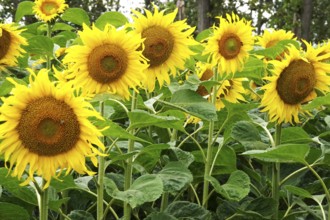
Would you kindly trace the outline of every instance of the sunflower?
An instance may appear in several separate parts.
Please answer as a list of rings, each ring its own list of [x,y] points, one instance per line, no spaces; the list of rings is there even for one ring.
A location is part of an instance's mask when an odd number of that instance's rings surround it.
[[[33,11],[37,17],[39,19],[45,22],[48,22],[52,20],[58,16],[65,11],[68,7],[68,6],[69,5],[65,4],[65,0],[35,0],[35,4],[33,7]]]
[[[229,74],[234,73],[241,70],[244,66],[244,64],[249,56],[249,51],[253,49],[254,39],[252,33],[251,21],[247,21],[244,19],[239,19],[239,17],[233,13],[232,15],[227,14],[227,20],[221,17],[217,17],[220,19],[220,23],[219,27],[213,26],[214,31],[212,36],[209,37],[204,53],[205,54],[210,54],[212,58],[212,62],[218,63],[218,71],[220,75]]]
[[[0,24],[0,71],[6,71],[6,66],[15,66],[17,62],[17,57],[21,56],[22,53],[25,53],[25,50],[20,46],[25,45],[27,45],[27,42],[25,38],[20,35],[23,30],[18,30],[14,23],[10,23],[12,24]]]
[[[277,121],[277,123],[288,122],[292,123],[295,122],[299,122],[298,113],[302,112],[301,107],[302,104],[315,98],[316,94],[315,90],[317,89],[322,92],[329,92],[330,78],[327,74],[330,70],[329,65],[324,65],[320,62],[316,55],[315,49],[308,44],[306,44],[307,48],[307,52],[303,55],[298,49],[293,46],[289,47],[284,59],[280,61],[274,60],[269,62],[273,65],[272,74],[274,75],[264,78],[270,82],[261,88],[265,91],[261,102],[262,112],[268,112],[270,121]]]
[[[2,98],[3,104],[0,108],[0,119],[3,123],[0,126],[0,154],[4,154],[5,161],[10,162],[10,170],[13,176],[22,177],[23,172],[27,169],[28,177],[24,183],[26,184],[33,179],[34,173],[42,177],[46,182],[45,188],[49,185],[52,177],[57,177],[65,168],[67,175],[72,169],[82,174],[86,173],[92,176],[93,172],[87,169],[85,162],[85,156],[89,157],[95,166],[97,162],[96,156],[103,155],[94,145],[104,149],[103,145],[98,138],[101,134],[99,130],[86,118],[92,116],[102,119],[99,115],[83,97],[77,97],[73,95],[71,86],[63,86],[59,88],[52,84],[48,77],[48,71],[42,68],[37,75],[30,70],[29,86],[18,84],[11,78],[7,79],[16,86],[12,91],[12,95],[7,98]]]
[[[202,81],[206,81],[211,79],[213,77],[214,73],[212,69],[213,65],[209,63],[196,62],[196,69],[198,78]],[[199,85],[196,91],[196,92],[202,96],[205,96],[209,94],[205,86],[201,85]]]
[[[145,79],[144,71],[147,67],[146,61],[142,54],[138,49],[142,43],[141,36],[131,32],[127,33],[125,29],[117,30],[112,25],[107,25],[103,31],[100,30],[94,26],[90,28],[84,24],[82,32],[78,32],[84,45],[75,45],[67,49],[67,55],[64,57],[63,62],[69,65],[69,69],[75,77],[76,84],[84,89],[88,93],[97,93],[108,92],[113,94],[117,94],[129,100],[130,93],[129,88],[137,89],[135,88],[140,86]]]
[[[143,54],[149,61],[149,68],[145,71],[147,76],[145,84],[150,93],[155,87],[156,79],[158,81],[161,88],[165,82],[169,84],[170,82],[170,74],[176,75],[176,68],[180,69],[184,69],[185,60],[194,53],[189,49],[189,46],[197,44],[191,36],[195,29],[186,24],[186,20],[182,20],[174,22],[177,12],[177,8],[174,12],[164,15],[164,11],[159,11],[155,6],[153,15],[150,11],[145,9],[146,16],[137,11],[133,11],[134,15],[133,20],[134,20],[133,27],[136,33],[141,34],[144,39],[144,45]]]
[[[245,78],[233,78],[229,80],[223,80],[220,87],[217,92],[216,101],[215,105],[217,110],[220,110],[225,107],[223,100],[225,100],[232,103],[237,103],[240,101],[245,101],[245,99],[242,95],[246,93],[245,87],[244,89],[242,82],[246,80]]]
[[[286,31],[282,29],[278,30],[275,30],[271,29],[269,30],[265,30],[262,36],[257,38],[257,44],[265,48],[268,48],[274,46],[279,42],[283,40],[285,40],[296,39],[291,31]]]

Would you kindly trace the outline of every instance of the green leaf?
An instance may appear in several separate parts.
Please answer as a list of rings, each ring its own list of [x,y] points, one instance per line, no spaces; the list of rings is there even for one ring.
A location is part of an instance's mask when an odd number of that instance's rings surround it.
[[[133,111],[128,113],[129,118],[131,123],[130,126],[131,129],[135,128],[139,128],[151,126],[155,126],[163,128],[174,128],[181,131],[184,131],[183,125],[183,121],[179,118],[171,115],[167,116],[155,115],[142,110],[135,110]]]
[[[288,39],[286,40],[282,40],[280,41],[275,45],[271,47],[263,49],[257,50],[252,51],[252,53],[259,55],[260,55],[274,59],[279,55],[284,52],[284,51],[288,46],[292,45],[298,48],[300,47],[298,42],[296,40]]]
[[[54,210],[52,211],[57,211],[65,204],[70,200],[70,197],[66,197],[61,199],[51,200],[49,202],[49,209]]]
[[[109,137],[123,139],[130,139],[141,142],[145,142],[149,143],[149,142],[145,140],[131,134],[117,124],[109,120],[105,120],[107,119],[103,120],[97,120],[95,123],[95,124],[98,128],[102,129],[102,134]]]
[[[236,171],[236,153],[231,147],[225,146],[223,147],[222,147],[215,161],[215,166],[213,170],[213,175],[226,174]],[[194,173],[194,177],[203,177],[204,175],[204,171],[199,167],[204,166],[203,158],[200,151],[193,151],[192,153],[194,156],[196,162],[199,162],[197,163],[193,163],[191,169]],[[213,147],[212,150],[212,157],[211,161],[213,161],[218,149],[217,147]],[[206,154],[206,149],[204,149],[204,153]]]
[[[152,212],[151,214],[147,216],[144,220],[178,220],[178,219],[171,215],[166,213],[160,212]]]
[[[61,192],[67,189],[73,188],[77,188],[77,186],[74,182],[72,175],[68,175],[66,176],[61,176],[57,178],[59,179],[53,179],[51,182],[50,186],[54,187],[55,188],[57,192]]]
[[[146,170],[149,172],[153,172],[152,171],[157,162],[159,161],[162,150],[167,149],[170,147],[168,144],[153,144],[155,145],[150,145],[143,148],[142,148],[140,152],[135,159],[134,162],[140,164]]]
[[[244,152],[243,155],[249,155],[255,158],[269,162],[290,163],[296,162],[305,163],[305,157],[306,157],[308,153],[310,148],[309,145],[305,144],[282,144],[284,145],[280,145],[275,148],[271,148],[266,150],[253,150]]]
[[[56,22],[52,28],[52,31],[71,31],[75,29],[73,27],[69,25],[64,23]]]
[[[104,178],[105,189],[108,194],[114,198],[128,203],[134,208],[145,203],[154,201],[160,197],[163,192],[163,184],[161,178],[156,175],[151,174],[147,174],[140,177],[136,179],[128,190],[124,191],[120,191],[112,180],[108,178]]]
[[[53,55],[53,51],[54,45],[51,39],[45,36],[34,36],[28,39],[28,44],[25,48],[28,53],[36,55],[40,55],[42,56],[47,55],[51,56]]]
[[[312,142],[312,140],[309,135],[303,128],[299,127],[290,127],[286,128],[283,128],[281,132],[281,142],[282,144],[289,143],[308,143]]]
[[[80,8],[69,8],[61,15],[62,20],[66,21],[71,22],[74,24],[76,24],[82,26],[84,22],[88,27],[90,24],[90,19],[88,13],[84,10]]]
[[[78,188],[82,188],[81,189],[89,191],[87,190],[89,190],[88,183],[94,178],[91,176],[81,176],[83,177],[79,177],[75,179],[74,178],[74,182]]]
[[[212,103],[210,103],[200,95],[193,91],[188,89],[183,89],[185,90],[181,90],[177,91],[173,94],[169,105],[172,107],[177,108],[186,112],[192,115],[208,121],[213,120],[217,120],[216,108],[215,107]],[[164,104],[166,104],[165,101]]]
[[[207,210],[197,204],[185,201],[177,201],[172,203],[165,209],[164,213],[170,214],[170,215],[183,220],[183,219],[200,220],[211,220],[211,213]]]
[[[71,211],[68,215],[68,217],[72,220],[93,220],[95,219],[92,214],[86,211],[82,210],[75,210]]]
[[[309,103],[305,105],[302,105],[302,109],[307,111],[315,109],[321,106],[328,105],[326,106],[330,106],[330,93],[327,94],[327,95],[319,97],[317,97],[314,99]]]
[[[261,219],[269,219],[274,213],[277,208],[276,206],[276,202],[274,199],[270,198],[259,197],[251,201],[246,205],[244,203],[244,206],[237,212],[239,213],[246,217],[246,219],[252,219],[250,220]]]
[[[26,186],[20,186],[21,180],[20,182],[17,178],[9,176],[8,174],[8,170],[5,168],[0,168],[0,185],[1,185],[12,194],[23,201],[33,205],[37,205],[38,204],[36,195],[34,191]]]
[[[193,180],[193,177],[189,169],[184,166],[181,162],[169,162],[157,175],[162,179],[164,187],[164,191],[166,192],[175,193],[179,191]]]
[[[211,176],[207,177],[207,178],[213,186],[216,192],[220,194],[225,198],[229,200],[239,201],[246,197],[250,191],[250,179],[248,175],[242,171],[238,170],[232,173],[226,183],[222,185],[219,184],[218,180]]]
[[[13,87],[15,87],[14,84],[13,84],[7,80],[3,80],[5,81],[0,82],[1,83],[0,88],[0,97],[4,96],[10,93]]]
[[[15,15],[15,22],[17,22],[21,20],[23,16],[28,15],[34,15],[33,8],[33,7],[35,4],[34,2],[28,1],[22,1],[24,2],[20,2],[17,7]]]
[[[16,205],[10,203],[0,202],[0,219],[7,220],[25,220],[30,219],[30,217],[27,211],[23,208],[17,205]]]
[[[231,136],[231,131],[233,126],[239,121],[249,121],[251,120],[248,114],[248,111],[258,107],[258,104],[254,103],[247,103],[249,104],[241,103],[231,103],[225,100],[222,100],[226,107],[226,108],[219,112],[218,119],[219,117],[218,123],[216,123],[216,128],[225,126],[223,124],[224,120],[226,122],[224,132],[224,142],[226,143],[229,139]]]
[[[306,190],[299,187],[293,186],[291,185],[287,185],[283,187],[285,188],[285,189],[295,195],[305,198],[312,198],[312,195]]]
[[[200,42],[201,42],[207,39],[212,33],[213,32],[209,29],[206,29],[202,31],[196,36],[196,40]]]
[[[254,56],[250,56],[244,65],[244,67],[242,71],[235,73],[235,78],[247,78],[252,79],[257,82],[261,82],[265,69],[265,64],[262,59],[260,59]]]
[[[247,121],[242,121],[235,123],[234,127],[233,125],[231,136],[236,140],[241,142],[248,141],[261,141],[261,137],[260,137],[258,129],[251,123]]]
[[[129,22],[128,20],[122,13],[118,12],[110,11],[112,12],[106,12],[101,15],[95,22],[96,27],[97,27],[102,30],[103,30],[106,25],[106,24],[110,24],[116,27],[120,27],[124,25]]]

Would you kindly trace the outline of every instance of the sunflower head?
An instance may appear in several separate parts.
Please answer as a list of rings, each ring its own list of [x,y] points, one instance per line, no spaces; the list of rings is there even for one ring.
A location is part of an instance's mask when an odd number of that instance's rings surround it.
[[[269,30],[265,30],[262,36],[257,38],[257,44],[264,48],[269,48],[274,46],[278,44],[277,43],[283,40],[296,40],[296,37],[294,37],[294,33],[293,33],[290,31],[286,31],[282,29],[278,30],[275,30],[271,29]],[[288,50],[284,48],[283,51],[280,51],[278,56],[276,58],[277,60],[281,60],[284,56],[287,51]]]
[[[229,80],[223,80],[220,87],[217,92],[216,103],[215,103],[217,110],[219,110],[225,107],[225,106],[222,100],[224,99],[232,103],[237,103],[240,101],[244,101],[245,99],[242,95],[246,93],[245,87],[244,89],[242,82],[246,80],[245,78],[233,78]]]
[[[213,77],[214,73],[212,69],[213,65],[208,63],[197,62],[196,65],[197,76],[198,76],[201,81],[205,81],[209,80]],[[197,88],[197,90],[196,92],[202,96],[205,96],[209,94],[205,86],[201,85]]]
[[[240,19],[237,15],[233,14],[231,15],[227,14],[227,19],[219,17],[220,21],[219,27],[213,26],[214,31],[212,36],[209,37],[204,53],[206,54],[210,54],[212,58],[212,61],[218,63],[218,71],[221,75],[233,73],[242,69],[246,60],[249,56],[248,52],[253,48],[254,38],[253,40],[251,22],[244,19]]]
[[[27,45],[27,42],[25,38],[21,36],[21,34],[22,30],[18,30],[14,23],[10,23],[12,24],[0,24],[0,71],[6,71],[6,67],[9,66],[15,66],[17,62],[17,58],[23,53],[26,51],[22,48],[23,45]]]
[[[330,77],[326,73],[330,71],[330,67],[321,65],[311,54],[314,54],[310,51],[304,54],[293,46],[288,48],[288,53],[283,60],[279,61],[278,60],[270,61],[273,65],[272,76],[264,78],[270,82],[261,88],[266,91],[261,101],[261,104],[264,112],[268,112],[271,121],[277,121],[278,123],[285,122],[299,122],[298,114],[301,110],[301,105],[306,102],[316,97],[315,89],[317,89],[324,92],[329,91]],[[313,50],[310,47],[309,50]]]
[[[58,16],[65,11],[68,7],[68,6],[69,5],[65,4],[65,0],[35,0],[35,4],[33,8],[33,11],[39,20],[41,20],[45,22],[48,22],[52,20]]]
[[[184,69],[185,60],[194,53],[190,50],[189,46],[196,44],[192,37],[193,30],[195,29],[186,24],[185,20],[178,21],[174,21],[177,13],[177,8],[173,13],[164,14],[166,11],[159,11],[155,5],[153,13],[145,9],[146,16],[137,11],[133,11],[134,16],[133,17],[134,22],[132,25],[135,32],[141,35],[144,40],[143,54],[148,60],[149,66],[147,70],[145,71],[147,76],[145,85],[149,91],[154,91],[156,81],[157,79],[161,87],[165,82],[169,84],[170,80],[169,74],[176,75],[176,69]]]
[[[127,33],[125,29],[117,30],[113,26],[107,25],[104,30],[100,30],[94,26],[90,28],[84,24],[83,31],[79,32],[83,45],[76,45],[67,49],[67,54],[62,61],[69,65],[69,70],[75,79],[77,86],[82,88],[88,93],[95,93],[108,92],[113,94],[117,94],[129,100],[130,93],[129,88],[135,89],[143,83],[146,76],[143,71],[147,68],[146,59],[143,57],[142,52],[137,49],[141,47],[142,41],[141,36],[132,32]]]
[[[97,112],[92,107],[83,97],[78,97],[74,96],[70,85],[66,86],[57,87],[48,79],[48,70],[42,69],[37,75],[30,70],[30,85],[28,86],[18,84],[13,80],[8,78],[15,86],[12,92],[12,96],[3,99],[3,104],[0,108],[0,119],[3,123],[0,126],[0,154],[4,154],[5,161],[10,162],[10,170],[13,169],[12,174],[20,178],[25,170],[28,170],[29,176],[26,183],[33,179],[35,173],[43,178],[47,181],[46,187],[49,185],[51,178],[56,176],[66,169],[67,173],[74,170],[80,173],[94,174],[85,166],[85,156],[90,157],[95,166],[97,162],[96,155],[103,155],[97,150],[94,145],[104,148],[98,137],[102,135],[99,130],[89,121],[87,117],[92,116],[101,118]]]

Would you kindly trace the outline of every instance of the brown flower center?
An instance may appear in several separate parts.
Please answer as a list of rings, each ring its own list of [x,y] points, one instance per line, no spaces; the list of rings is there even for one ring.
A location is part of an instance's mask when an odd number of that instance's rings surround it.
[[[287,104],[295,105],[300,103],[313,91],[316,81],[315,73],[313,65],[302,60],[297,60],[292,62],[291,62],[289,66],[285,68],[279,77],[277,81],[277,85],[276,89],[281,99]]]
[[[238,36],[234,34],[225,34],[218,42],[218,50],[221,55],[226,59],[232,59],[236,57],[240,52],[240,50],[243,45],[243,44]]]
[[[23,146],[32,152],[42,156],[54,156],[68,151],[75,147],[80,135],[80,126],[76,115],[70,106],[64,102],[56,99],[53,97],[43,97],[38,99],[31,101],[23,111],[17,127],[19,138],[22,142]]]
[[[108,44],[96,47],[90,54],[88,58],[88,70],[91,77],[96,81],[102,84],[107,84],[115,81],[121,78],[124,74],[127,68],[128,64],[128,58],[126,52],[121,48],[116,45]]]
[[[142,32],[142,38],[145,38],[144,44],[145,46],[143,53],[144,56],[149,59],[150,68],[151,67],[155,67],[160,65],[164,63],[170,56],[172,52],[174,44],[174,39],[172,35],[169,31],[162,27],[157,26],[153,26],[148,28]]]
[[[3,29],[2,30],[2,35],[0,37],[0,59],[2,59],[8,52],[10,47],[11,41],[11,36],[9,32]]]
[[[42,3],[41,7],[41,11],[46,15],[48,15],[46,16],[52,15],[57,13],[57,9],[60,7],[54,2],[49,2],[45,1],[47,2]]]

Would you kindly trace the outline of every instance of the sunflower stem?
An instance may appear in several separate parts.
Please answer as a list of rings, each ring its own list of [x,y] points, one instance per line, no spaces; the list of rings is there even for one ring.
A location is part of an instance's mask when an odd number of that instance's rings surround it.
[[[214,124],[214,120],[210,120],[209,124],[208,137],[208,141],[206,157],[204,172],[203,197],[202,202],[203,207],[207,209],[209,196],[209,184],[208,177],[211,175],[210,170],[211,172],[212,158],[212,150],[213,142]],[[215,105],[218,88],[216,84],[212,89],[211,98],[212,104],[214,104]],[[217,71],[213,71],[215,73],[213,77],[214,81],[218,81],[218,75]]]
[[[280,177],[280,163],[273,163],[272,166],[272,194],[273,198],[276,202],[276,206],[275,211],[273,217],[275,218],[272,218],[278,220],[279,208],[279,195]],[[281,124],[276,124],[275,137],[275,146],[276,148],[279,144],[280,146],[281,138],[281,132],[282,124],[280,123]]]
[[[44,188],[46,182],[44,179],[42,182],[42,188],[40,192],[39,193],[40,198],[39,201],[39,210],[40,214],[39,219],[42,220],[48,220],[48,207],[49,203],[48,194],[48,188]]]
[[[328,215],[327,220],[330,220],[330,194],[329,190],[326,185],[322,178],[320,176],[311,165],[306,162],[305,163],[306,167],[309,169],[320,182],[321,185],[323,189],[324,190],[328,205]]]
[[[98,170],[97,189],[97,220],[101,220],[103,219],[104,207],[103,203],[104,195],[104,184],[105,166],[105,160],[104,156],[98,156]],[[104,116],[104,103],[102,100],[100,103],[100,112],[101,116]],[[104,137],[102,137],[102,141],[104,144]],[[103,151],[100,149],[99,149],[99,150]]]
[[[52,27],[50,22],[47,22],[47,36],[50,40],[51,39]],[[46,67],[49,71],[51,68],[51,62],[50,55],[47,54],[46,57]]]
[[[127,162],[125,173],[125,175],[124,190],[128,190],[130,187],[132,183],[132,174],[133,168],[132,166],[133,158],[131,157],[127,159],[126,164]],[[130,204],[126,202],[124,202],[124,219],[126,220],[130,220],[131,218],[131,214],[132,210]],[[135,90],[133,90],[131,105],[131,111],[134,111],[137,107],[137,95]],[[134,149],[134,140],[130,139],[129,138],[127,153],[129,153],[133,151]],[[133,135],[135,135],[135,129],[131,129],[130,132]]]

